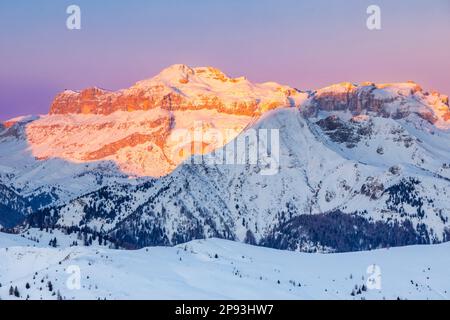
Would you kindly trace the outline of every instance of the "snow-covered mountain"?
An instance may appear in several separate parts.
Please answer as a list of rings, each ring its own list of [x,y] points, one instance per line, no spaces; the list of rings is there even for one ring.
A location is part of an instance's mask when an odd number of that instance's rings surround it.
[[[176,245],[193,239],[215,237],[284,249],[307,251],[351,251],[383,247],[447,241],[450,237],[449,225],[450,205],[450,115],[448,97],[435,93],[428,93],[412,82],[396,84],[339,84],[315,91],[303,92],[273,83],[258,85],[241,78],[233,79],[212,68],[191,68],[176,64],[157,76],[115,93],[92,88],[81,92],[66,91],[55,99],[50,114],[35,118],[22,118],[7,122],[0,132],[0,154],[1,182],[29,202],[32,214],[25,213],[28,225],[100,234],[121,247],[136,248],[152,245]],[[271,150],[255,164],[221,164],[210,160],[220,155],[242,160],[257,145]],[[210,135],[195,136],[199,126],[202,133],[212,128],[221,133],[222,140]],[[262,174],[270,164],[275,159],[275,174]],[[239,143],[246,140],[247,148],[235,148]],[[279,135],[279,143],[272,146],[272,140]],[[271,136],[270,141],[261,138],[266,134]]]
[[[281,251],[217,239],[197,240],[171,248],[155,247],[133,251],[113,250],[93,247],[49,248],[23,238],[0,233],[0,299],[30,299],[35,300],[68,299],[213,299],[357,299],[450,299],[450,283],[448,275],[450,261],[449,244],[385,249],[366,252],[324,255]]]
[[[150,79],[138,82],[130,88],[114,92],[110,92],[96,88],[91,88],[80,92],[66,91],[56,97],[51,107],[50,114],[100,114],[105,115],[120,111],[151,110],[157,108],[171,111],[194,110],[200,110],[204,109],[213,110],[223,113],[252,116],[285,105],[295,105],[301,95],[294,89],[271,82],[260,84],[253,84],[243,77],[239,78],[230,78],[218,69],[210,67],[191,68],[185,65],[174,65],[165,69],[158,75]]]
[[[43,116],[27,125],[24,133],[32,156],[38,159],[46,159],[57,158],[76,163],[82,163],[98,161],[110,161],[119,167],[122,172],[132,175],[159,177],[169,173],[192,153],[208,153],[235,138],[254,118],[268,110],[281,107],[298,105],[305,95],[293,89],[275,83],[253,84],[244,78],[230,78],[215,68],[192,68],[182,65],[174,65],[164,70],[154,78],[139,82],[130,88],[114,92],[108,92],[94,87],[80,92],[66,91],[58,95],[53,102],[49,115]],[[223,132],[223,139],[217,141],[212,137],[204,137],[194,149],[195,140],[194,131],[212,128]],[[15,122],[9,121],[9,127]]]

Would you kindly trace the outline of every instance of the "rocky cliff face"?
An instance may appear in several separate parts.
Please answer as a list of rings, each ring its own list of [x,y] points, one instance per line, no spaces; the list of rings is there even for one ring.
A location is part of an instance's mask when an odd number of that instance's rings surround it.
[[[34,156],[39,159],[59,158],[78,163],[89,161],[111,160],[121,168],[125,174],[159,177],[169,173],[191,154],[211,152],[227,143],[246,127],[254,118],[271,109],[298,105],[307,95],[291,88],[273,83],[253,84],[244,78],[230,78],[220,71],[211,67],[191,68],[184,65],[174,65],[164,70],[153,78],[139,82],[130,88],[114,92],[109,92],[96,88],[87,89],[80,92],[66,91],[56,97],[51,107],[50,113],[26,127],[27,138]],[[194,130],[206,131],[209,127],[221,132],[222,139],[203,137],[201,142],[192,134]],[[177,142],[181,132],[184,136],[181,143]],[[199,148],[194,147],[198,142]]]
[[[294,89],[273,83],[253,84],[244,78],[230,78],[220,71],[212,67],[193,68],[183,65],[173,65],[151,79],[139,82],[130,88],[114,92],[110,92],[97,88],[89,88],[80,92],[66,91],[56,97],[51,107],[50,114],[101,114],[106,115],[119,111],[151,110],[157,108],[173,111],[208,109],[224,113],[252,116],[259,115],[265,111],[279,107],[292,105],[301,95]]]
[[[450,113],[448,96],[442,95],[436,92],[430,93],[426,92],[417,84],[413,82],[406,83],[384,84],[364,83],[360,85],[355,85],[348,83],[343,83],[318,90],[312,93],[308,102],[304,104],[305,111],[311,114],[316,114],[321,111],[348,111],[354,115],[359,115],[371,112],[386,118],[403,119],[411,114],[415,114],[433,124],[445,124],[450,118]]]

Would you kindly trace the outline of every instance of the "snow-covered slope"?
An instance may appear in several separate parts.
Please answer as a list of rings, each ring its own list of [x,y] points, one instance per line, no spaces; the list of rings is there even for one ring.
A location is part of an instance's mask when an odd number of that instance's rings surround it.
[[[62,249],[22,247],[12,247],[0,249],[0,299],[7,299],[115,299],[399,299],[450,299],[450,282],[447,274],[450,264],[449,245],[417,246],[355,253],[326,255],[298,253],[256,247],[218,239],[199,240],[171,248],[154,247],[135,251],[127,251],[77,247]],[[17,288],[19,298],[9,295],[10,287]]]
[[[47,247],[47,245],[41,245],[37,242],[26,238],[23,236],[13,234],[9,234],[1,232],[0,233],[0,248],[4,249],[14,247]]]
[[[136,186],[114,186],[86,195],[58,209],[58,215],[47,221],[48,225],[66,227],[77,225],[99,230],[101,228],[125,247],[137,247],[162,244],[169,245],[205,237],[219,237],[293,250],[326,250],[350,251],[378,247],[447,241],[449,232],[449,170],[445,163],[450,157],[445,143],[450,139],[448,132],[434,127],[423,119],[417,118],[397,120],[375,116],[349,118],[347,112],[335,112],[331,115],[323,114],[319,117],[306,117],[297,109],[281,109],[266,114],[251,128],[256,129],[278,129],[280,136],[280,152],[278,174],[262,176],[263,164],[251,165],[211,165],[197,160],[199,164],[185,163],[169,175],[148,183]],[[329,222],[326,213],[334,213],[336,220]],[[345,227],[347,234],[338,232],[339,227]],[[356,224],[360,229],[357,233],[353,228]]]

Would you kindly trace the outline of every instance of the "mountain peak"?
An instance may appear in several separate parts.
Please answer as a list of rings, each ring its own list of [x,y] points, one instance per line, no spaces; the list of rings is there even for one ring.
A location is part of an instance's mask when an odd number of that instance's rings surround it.
[[[246,77],[235,78],[231,78],[219,69],[211,66],[201,67],[192,67],[182,64],[174,64],[164,69],[156,76],[152,78],[138,82],[135,86],[140,87],[153,86],[157,82],[161,82],[168,85],[177,86],[191,83],[198,84],[211,84],[211,82],[216,85],[223,83],[236,83],[246,81]]]
[[[190,76],[194,75],[195,73],[194,69],[184,64],[174,64],[162,70],[156,77],[157,78],[167,79],[182,78],[187,78]]]
[[[254,84],[243,77],[237,78],[231,78],[217,68],[211,67],[199,67],[193,68],[183,64],[176,64],[164,69],[155,77],[138,82],[130,88],[114,92],[110,92],[97,88],[84,89],[80,92],[70,91],[65,91],[57,96],[52,105],[50,114],[67,114],[71,113],[94,114],[110,114],[117,111],[151,110],[157,108],[172,110],[189,110],[212,109],[224,113],[247,115],[256,115],[274,108],[293,105],[302,96],[294,89],[274,83]]]

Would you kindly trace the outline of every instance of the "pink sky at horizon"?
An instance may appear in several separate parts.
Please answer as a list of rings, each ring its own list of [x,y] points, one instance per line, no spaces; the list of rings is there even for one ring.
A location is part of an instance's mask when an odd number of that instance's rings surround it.
[[[234,77],[244,76],[253,82],[274,81],[304,90],[314,89],[345,81],[356,83],[371,81],[376,83],[415,81],[428,90],[435,90],[450,95],[450,0],[425,1],[421,0],[376,1],[382,9],[382,31],[369,31],[366,27],[366,8],[375,1],[357,0],[341,1],[255,0],[239,1],[235,0],[191,1],[170,0],[158,1],[131,0],[126,3],[82,0],[76,1],[82,10],[82,30],[70,31],[65,28],[66,8],[72,2],[43,0],[38,3],[22,0],[18,1],[0,4],[0,39],[3,47],[0,53],[0,121],[20,115],[46,113],[54,96],[64,89],[78,90],[93,86],[114,90],[128,87],[136,82],[153,76],[169,65],[180,63],[192,66],[213,66]]]

